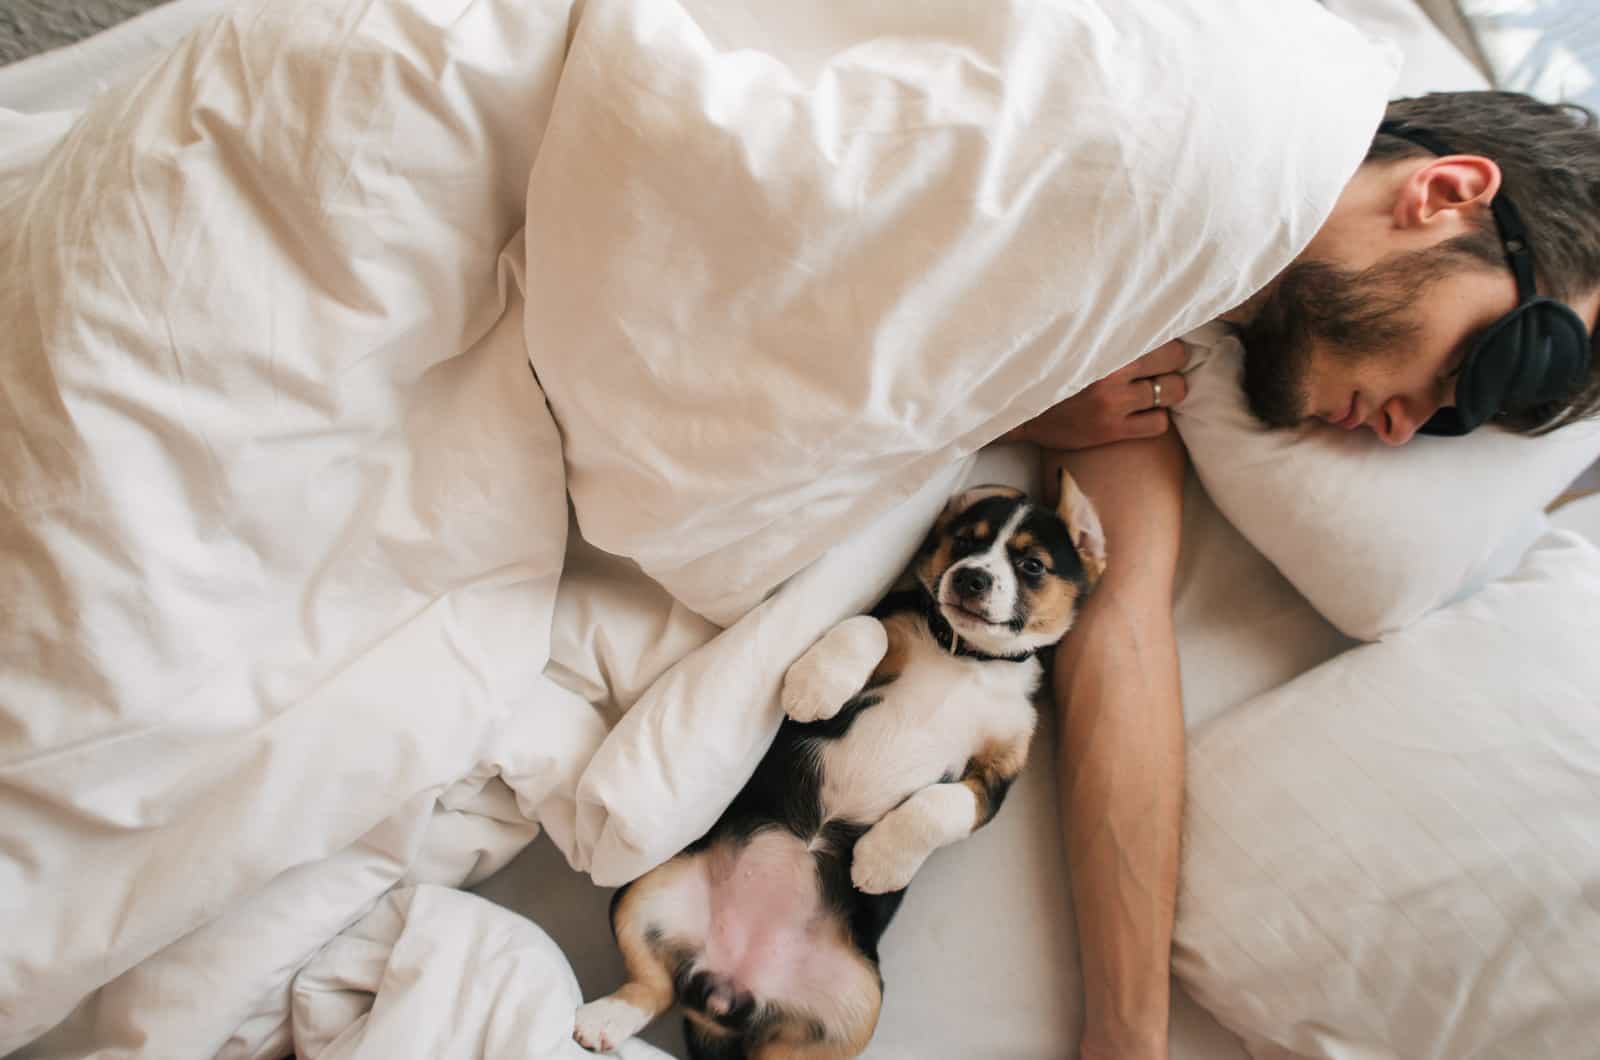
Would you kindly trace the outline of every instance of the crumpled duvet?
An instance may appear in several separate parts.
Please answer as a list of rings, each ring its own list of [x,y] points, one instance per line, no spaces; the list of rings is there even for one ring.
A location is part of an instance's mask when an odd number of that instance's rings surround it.
[[[32,1056],[440,1056],[422,1028],[447,1025],[486,1057],[526,1015],[559,1056],[570,1012],[559,959],[521,922],[484,924],[449,889],[489,875],[543,827],[598,882],[629,879],[689,840],[739,787],[776,724],[776,681],[808,640],[886,585],[973,451],[1013,424],[1249,294],[1308,240],[1361,154],[1392,73],[1388,59],[1311,4],[1200,0],[1167,4],[815,5],[679,0],[278,0],[240,5],[206,25],[128,91],[97,99],[51,148],[0,175],[0,906],[0,1051]],[[569,518],[591,546],[642,569],[682,605],[682,634],[619,723],[548,665],[568,545]]]

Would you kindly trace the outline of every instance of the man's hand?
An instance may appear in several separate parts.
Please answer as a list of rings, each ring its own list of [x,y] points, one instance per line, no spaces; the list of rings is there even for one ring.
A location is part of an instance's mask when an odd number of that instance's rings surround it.
[[[1181,402],[1187,394],[1187,384],[1182,372],[1188,359],[1187,348],[1175,339],[1058,404],[1032,420],[1002,436],[1001,442],[1032,442],[1047,449],[1082,450],[1128,439],[1159,436],[1171,423],[1166,409]]]

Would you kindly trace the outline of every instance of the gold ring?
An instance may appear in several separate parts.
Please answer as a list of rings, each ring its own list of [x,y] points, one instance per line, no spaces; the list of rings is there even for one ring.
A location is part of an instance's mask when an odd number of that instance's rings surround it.
[[[1161,393],[1162,387],[1159,379],[1152,377],[1151,380],[1153,390],[1152,401],[1152,408],[1158,408],[1162,407]]]

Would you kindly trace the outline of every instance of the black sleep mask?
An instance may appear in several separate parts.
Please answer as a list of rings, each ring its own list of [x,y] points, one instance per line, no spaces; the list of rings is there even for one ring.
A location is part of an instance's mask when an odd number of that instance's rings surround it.
[[[1418,430],[1433,435],[1464,435],[1498,414],[1517,412],[1571,396],[1585,382],[1590,358],[1590,337],[1586,325],[1568,305],[1536,294],[1532,250],[1519,214],[1503,191],[1491,200],[1491,211],[1510,267],[1516,280],[1520,304],[1492,324],[1476,339],[1463,360],[1457,380],[1455,406],[1442,408]],[[1440,156],[1459,154],[1430,133],[1395,122],[1383,122],[1378,132],[1407,140]]]

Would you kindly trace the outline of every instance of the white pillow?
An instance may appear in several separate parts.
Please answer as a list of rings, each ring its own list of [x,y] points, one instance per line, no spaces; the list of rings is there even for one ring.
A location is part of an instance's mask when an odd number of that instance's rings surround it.
[[[1486,76],[1445,34],[1416,0],[1324,0],[1324,6],[1371,36],[1389,41],[1398,49],[1402,57],[1401,72],[1391,91],[1397,97],[1418,95],[1431,91],[1463,91],[1490,88]]]
[[[1600,421],[1581,422],[1536,439],[1489,428],[1461,438],[1419,437],[1401,449],[1390,448],[1367,431],[1346,432],[1317,423],[1294,430],[1266,430],[1250,415],[1239,381],[1243,349],[1224,326],[1211,325],[1186,337],[1192,351],[1188,395],[1175,420],[1199,476],[1217,506],[1332,624],[1351,637],[1370,640],[1400,628],[1501,573],[1521,550],[1502,548],[1600,454]]]
[[[1384,642],[1355,649],[1204,727],[1191,741],[1184,853],[1174,951],[1174,971],[1202,1004],[1245,1039],[1254,1056],[1376,1060],[1593,1057],[1600,1034],[1600,842],[1600,709],[1600,549],[1568,530],[1543,537],[1514,574]]]
[[[635,561],[679,600],[721,626],[737,620],[786,579],[902,501],[940,470],[1137,356],[1240,302],[1288,263],[1312,236],[1367,149],[1392,77],[1391,57],[1314,4],[1211,0],[867,4],[751,4],[737,0],[588,0],[573,33],[556,106],[531,177],[527,215],[529,355],[562,430],[572,502],[586,540]]]
[[[1600,492],[1573,500],[1556,510],[1550,522],[1559,527],[1577,531],[1600,543]]]

